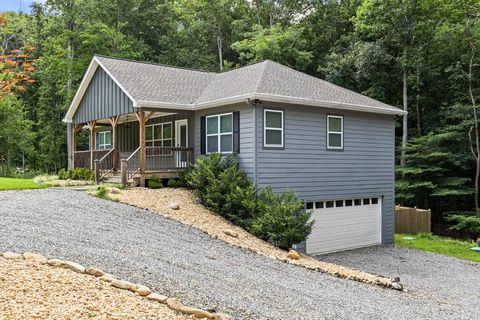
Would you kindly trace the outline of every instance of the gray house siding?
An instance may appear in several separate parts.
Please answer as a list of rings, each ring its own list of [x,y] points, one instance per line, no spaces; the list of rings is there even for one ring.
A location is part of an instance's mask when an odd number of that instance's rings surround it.
[[[195,124],[194,141],[195,156],[197,159],[200,155],[200,118],[204,116],[212,115],[230,112],[239,111],[240,113],[240,143],[239,162],[240,168],[245,171],[250,179],[254,180],[254,132],[253,113],[253,109],[251,105],[245,102],[241,104],[237,104],[204,110],[196,111],[194,119]]]
[[[76,124],[84,123],[88,121],[96,120],[129,113],[134,112],[133,103],[128,97],[108,75],[100,66],[96,71],[85,93],[73,118],[73,123]]]
[[[325,109],[305,106],[283,105],[264,102],[257,110],[257,183],[260,188],[270,185],[277,193],[291,190],[307,201],[337,200],[361,197],[382,197],[383,212],[382,233],[382,243],[393,243],[394,222],[394,116]],[[263,147],[263,110],[270,107],[284,109],[284,149],[269,149]],[[344,149],[332,151],[326,149],[326,120],[327,114],[344,115]]]

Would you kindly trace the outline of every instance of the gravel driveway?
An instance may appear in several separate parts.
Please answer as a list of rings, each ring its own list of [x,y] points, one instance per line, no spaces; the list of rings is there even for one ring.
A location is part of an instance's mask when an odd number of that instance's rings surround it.
[[[401,283],[405,285],[412,294],[419,296],[428,296],[445,304],[450,304],[459,310],[471,310],[473,319],[480,319],[480,307],[474,303],[478,300],[480,281],[480,263],[467,261],[428,252],[396,247],[389,245],[342,252],[317,257],[322,260],[344,265],[372,273],[394,277],[400,277]]]
[[[280,262],[232,247],[197,230],[144,210],[91,197],[80,191],[52,189],[0,192],[0,251],[34,251],[53,257],[77,261],[85,265],[98,266],[118,277],[145,284],[166,295],[180,297],[184,303],[204,308],[213,308],[232,315],[239,319],[466,319],[478,318],[479,314],[473,298],[471,306],[415,290],[410,293],[405,293],[332,277]],[[436,272],[442,272],[443,265],[439,264]]]

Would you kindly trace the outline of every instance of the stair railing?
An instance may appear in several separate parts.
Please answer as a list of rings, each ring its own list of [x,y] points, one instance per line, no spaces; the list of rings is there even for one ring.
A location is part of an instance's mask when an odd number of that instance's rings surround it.
[[[99,183],[106,175],[114,170],[114,163],[113,159],[114,157],[115,148],[111,148],[102,158],[95,160],[95,179],[96,183]]]
[[[126,185],[128,181],[134,177],[139,171],[140,173],[140,151],[141,147],[139,147],[126,159],[121,159],[121,170],[122,184]]]

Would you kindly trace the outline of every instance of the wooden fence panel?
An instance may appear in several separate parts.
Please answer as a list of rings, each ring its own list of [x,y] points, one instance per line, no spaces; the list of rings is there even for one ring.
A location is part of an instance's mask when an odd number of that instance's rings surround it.
[[[408,233],[413,234],[421,232],[431,232],[431,211],[422,209],[413,208],[396,206],[395,209],[395,233]]]

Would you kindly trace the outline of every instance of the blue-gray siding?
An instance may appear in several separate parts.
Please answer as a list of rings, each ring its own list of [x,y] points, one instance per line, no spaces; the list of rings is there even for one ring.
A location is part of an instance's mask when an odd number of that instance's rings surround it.
[[[305,106],[281,105],[264,102],[257,110],[257,183],[260,188],[270,185],[277,192],[292,190],[307,201],[343,199],[372,196],[381,196],[383,200],[383,212],[382,233],[383,243],[393,242],[394,223],[394,116],[325,109]],[[263,149],[263,108],[284,108],[285,126],[285,149]],[[331,151],[326,149],[326,114],[344,115],[344,151]]]
[[[73,123],[77,124],[89,121],[107,118],[113,116],[131,113],[134,112],[133,103],[128,97],[108,75],[100,66],[96,71],[83,97],[73,118]]]
[[[245,170],[250,179],[254,179],[254,140],[253,133],[254,135],[253,110],[251,105],[245,102],[245,103],[222,107],[204,110],[196,111],[195,114],[194,148],[196,157],[200,157],[200,118],[203,116],[238,111],[240,112],[240,143],[239,164],[241,169]]]

